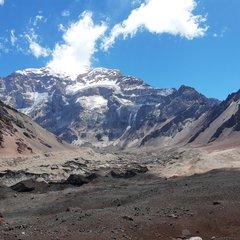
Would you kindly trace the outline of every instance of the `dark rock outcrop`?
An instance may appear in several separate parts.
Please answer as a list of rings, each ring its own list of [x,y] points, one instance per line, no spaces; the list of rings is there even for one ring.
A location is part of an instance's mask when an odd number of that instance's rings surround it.
[[[86,184],[90,182],[90,180],[84,176],[79,175],[75,174],[71,174],[65,182],[65,184],[69,184],[75,186],[83,186],[81,185]]]

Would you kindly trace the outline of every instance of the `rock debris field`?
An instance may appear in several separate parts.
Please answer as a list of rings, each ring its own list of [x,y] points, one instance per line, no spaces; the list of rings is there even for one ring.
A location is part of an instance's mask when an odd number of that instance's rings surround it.
[[[236,170],[213,170],[203,174],[196,174],[192,176],[163,178],[150,173],[146,167],[138,166],[139,167],[126,170],[110,169],[104,173],[99,170],[86,176],[75,174],[70,175],[65,181],[56,182],[48,182],[42,179],[25,180],[8,187],[0,186],[0,240],[23,240],[27,239],[42,240],[56,239],[73,240],[96,239],[100,240],[127,239],[145,240],[149,239],[176,240],[186,239],[193,240],[234,240],[240,239],[240,172]]]

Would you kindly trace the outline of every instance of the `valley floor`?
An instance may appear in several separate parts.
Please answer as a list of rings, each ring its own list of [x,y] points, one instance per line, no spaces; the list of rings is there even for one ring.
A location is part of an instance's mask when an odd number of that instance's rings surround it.
[[[137,154],[123,153],[119,154],[99,153],[95,156],[91,151],[86,154],[85,159],[92,155],[92,161],[70,155],[67,162],[55,161],[55,165],[44,164],[39,160],[39,173],[45,171],[54,179],[56,174],[63,173],[78,173],[76,167],[81,172],[86,171],[93,172],[97,175],[87,184],[80,186],[74,186],[70,184],[55,184],[60,179],[55,179],[55,183],[46,183],[43,179],[46,175],[42,175],[40,180],[32,182],[33,190],[28,192],[17,192],[8,187],[19,181],[24,181],[26,177],[23,172],[31,173],[31,165],[25,170],[18,168],[11,172],[3,172],[3,163],[0,176],[2,184],[9,185],[0,187],[0,213],[4,216],[0,220],[0,240],[7,240],[19,239],[25,240],[57,240],[93,240],[121,239],[152,240],[159,239],[163,240],[188,239],[192,237],[199,237],[203,239],[230,240],[240,240],[240,172],[237,165],[232,167],[237,155],[228,153],[229,159],[229,168],[214,169],[214,162],[219,159],[220,166],[224,167],[223,160],[226,152],[221,153],[221,156],[216,153],[209,153],[210,160],[209,169],[205,166],[204,157],[206,153],[186,152],[180,150],[173,152],[172,150],[161,154]],[[126,175],[126,166],[128,162],[128,169],[138,171],[129,162],[149,168],[149,172],[140,171],[135,174]],[[37,168],[35,164],[32,169],[36,175]],[[12,178],[16,176],[18,180],[14,182]],[[184,159],[188,153],[189,159]],[[194,162],[190,165],[190,158]],[[29,158],[23,160],[28,162]],[[192,176],[188,173],[192,171]]]
[[[46,188],[40,192],[17,193],[4,187],[0,188],[1,194],[0,207],[6,223],[0,226],[0,239],[8,240],[13,239],[33,239],[37,240],[62,239],[66,240],[89,239],[163,239],[187,239],[193,236],[198,236],[204,239],[217,239],[222,240],[239,239],[240,233],[240,175],[238,171],[217,170],[189,177],[164,179],[147,174],[140,174],[130,179],[115,179],[111,177],[96,179],[92,182],[83,186],[50,191]]]

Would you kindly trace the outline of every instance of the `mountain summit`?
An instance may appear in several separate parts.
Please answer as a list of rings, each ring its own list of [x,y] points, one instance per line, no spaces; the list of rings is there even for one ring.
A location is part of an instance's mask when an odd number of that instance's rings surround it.
[[[40,125],[71,143],[79,145],[91,143],[96,146],[107,146],[111,145],[123,147],[140,146],[147,144],[150,141],[158,139],[157,142],[166,145],[189,140],[189,130],[196,120],[214,106],[218,105],[218,101],[206,98],[194,89],[186,86],[181,86],[178,90],[174,89],[165,89],[153,88],[140,79],[122,74],[119,70],[100,68],[94,68],[88,69],[74,78],[64,75],[54,73],[48,68],[42,68],[40,69],[28,69],[16,72],[6,77],[1,79],[0,94],[1,100],[33,118]]]

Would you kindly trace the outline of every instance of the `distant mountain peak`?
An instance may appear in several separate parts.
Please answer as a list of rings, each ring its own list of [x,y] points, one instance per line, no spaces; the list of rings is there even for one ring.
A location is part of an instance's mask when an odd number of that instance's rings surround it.
[[[198,91],[194,88],[186,85],[181,85],[179,89],[177,90],[182,93],[187,91],[190,92],[196,92]]]

